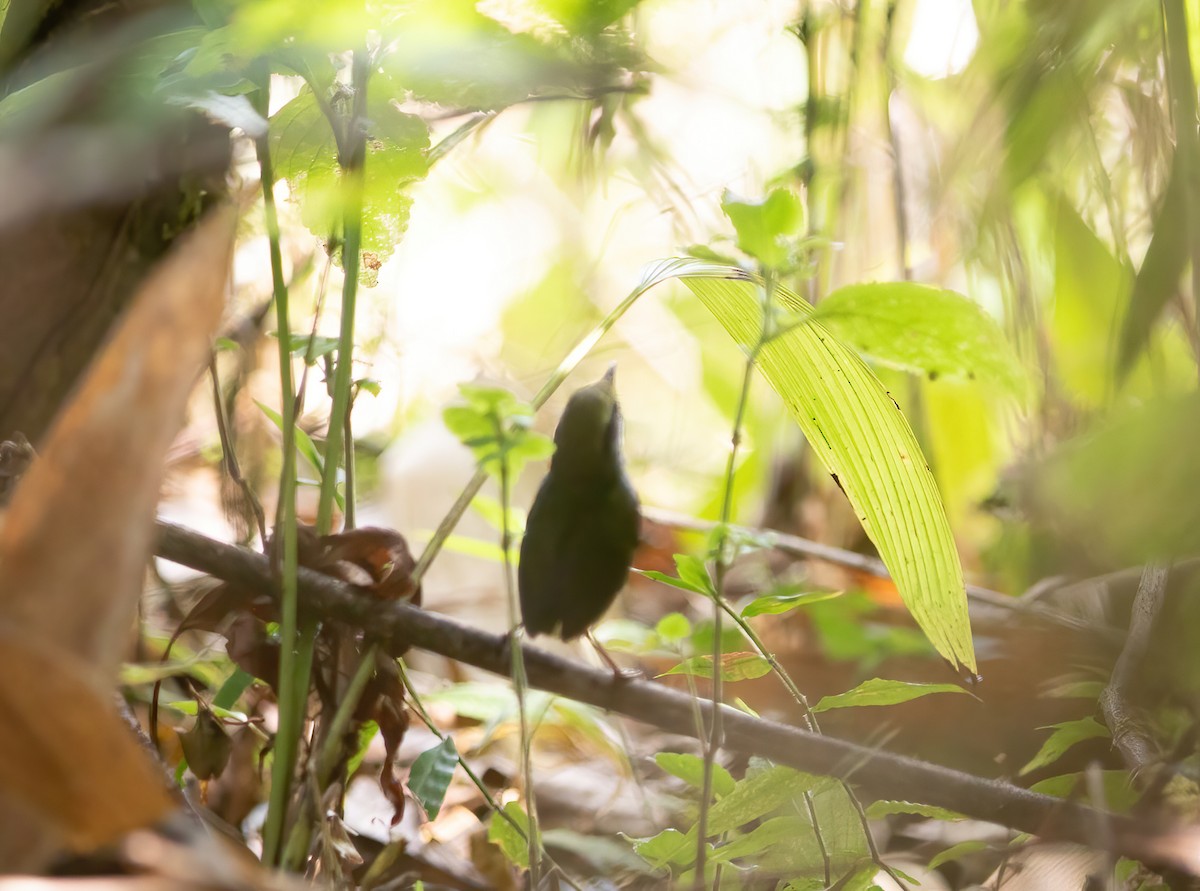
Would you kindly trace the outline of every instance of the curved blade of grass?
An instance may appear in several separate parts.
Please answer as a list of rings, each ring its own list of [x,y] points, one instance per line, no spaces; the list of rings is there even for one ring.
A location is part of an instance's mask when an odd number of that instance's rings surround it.
[[[812,316],[813,310],[803,299],[781,287],[775,290],[775,305],[802,323],[791,325],[759,351],[758,366],[773,388],[780,394],[822,463],[833,473],[893,577],[904,603],[940,654],[954,665],[976,670],[961,566],[937,486],[909,425],[892,398],[861,358]],[[656,282],[677,277],[700,299],[741,347],[753,350],[762,329],[761,286],[742,270],[698,261],[679,261],[657,265],[647,278]]]

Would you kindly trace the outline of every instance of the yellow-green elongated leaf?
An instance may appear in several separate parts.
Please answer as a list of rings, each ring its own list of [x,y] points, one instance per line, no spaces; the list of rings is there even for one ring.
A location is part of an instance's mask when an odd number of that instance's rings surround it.
[[[961,566],[939,492],[914,435],[894,400],[860,357],[812,316],[812,309],[802,298],[779,286],[772,297],[778,309],[800,320],[760,349],[757,359],[759,369],[782,398],[821,461],[839,482],[892,575],[905,604],[940,654],[954,665],[976,670]],[[656,266],[653,280],[677,277],[707,306],[739,345],[748,350],[756,346],[762,329],[763,287],[742,270],[696,261]]]

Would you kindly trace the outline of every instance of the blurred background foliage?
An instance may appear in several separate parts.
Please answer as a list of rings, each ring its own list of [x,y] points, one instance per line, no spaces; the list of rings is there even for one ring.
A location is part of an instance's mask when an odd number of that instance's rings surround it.
[[[350,118],[350,53],[368,35],[367,149],[353,419],[362,518],[427,538],[473,469],[472,458],[442,426],[441,413],[464,380],[503,384],[528,400],[563,358],[634,286],[647,262],[684,253],[751,264],[721,208],[725,198],[777,196],[794,237],[769,245],[782,284],[824,309],[830,325],[865,354],[910,421],[938,481],[968,578],[1015,595],[1050,575],[1082,576],[1197,552],[1200,404],[1193,394],[1200,365],[1200,165],[1194,61],[1200,39],[1200,4],[1181,0],[888,0],[447,0],[443,2],[208,0],[165,7],[102,30],[85,14],[66,39],[27,50],[45,8],[35,0],[10,0],[0,10],[0,63],[7,73],[0,108],[0,168],[24,171],[0,210],[6,225],[33,209],[115,197],[141,167],[166,164],[153,137],[190,109],[251,138],[234,140],[232,189],[255,183],[254,139],[266,140],[275,156],[295,332],[322,335],[296,352],[313,365],[301,426],[320,444],[330,404],[320,378],[337,332],[341,275],[335,219],[350,134],[328,123]],[[638,301],[585,361],[572,385],[593,381],[616,360],[631,474],[645,504],[706,521],[717,517],[744,356],[687,289],[674,284]],[[757,381],[745,415],[734,519],[863,551],[870,549],[838,486],[813,461],[781,399]],[[274,424],[253,403],[279,404],[271,338],[250,339],[218,356],[249,478],[269,497],[279,463]],[[504,627],[495,527],[479,509],[426,579],[425,606]],[[858,591],[810,610],[821,654],[872,668],[885,658],[926,652],[904,629],[866,623],[865,590],[877,605],[894,593],[861,577],[811,574],[804,584]],[[966,295],[1006,336],[917,373],[902,359],[950,292]],[[223,528],[211,411],[198,402],[190,430],[193,461],[170,493],[163,513],[210,532]],[[236,266],[236,313],[258,321],[272,286],[261,206],[245,216]],[[923,294],[930,312],[901,329],[837,322],[838,307],[871,297],[871,283],[902,283],[884,294]],[[635,586],[624,610],[648,629],[679,604]],[[789,583],[787,566],[747,569],[746,592]],[[548,433],[566,395],[557,396],[535,422]],[[529,504],[538,473],[527,471],[514,500]],[[250,97],[270,77],[271,108],[256,108]],[[660,563],[699,538],[660,545]]]
[[[1192,54],[1200,10],[1187,2],[775,1],[746,6],[731,0],[454,0],[440,3],[261,0],[196,0],[191,9],[171,5],[103,30],[88,17],[63,40],[22,50],[38,20],[37,0],[15,0],[5,8],[0,53],[9,69],[0,117],[8,150],[42,160],[6,203],[8,211],[115,194],[133,166],[154,163],[152,134],[186,108],[271,145],[280,182],[285,270],[292,283],[296,334],[334,336],[339,313],[336,212],[348,135],[326,119],[349,118],[350,47],[369,35],[368,149],[355,379],[363,382],[352,413],[366,517],[421,535],[433,529],[470,467],[438,420],[460,382],[480,377],[530,397],[562,357],[634,286],[645,263],[682,252],[738,259],[722,196],[791,196],[795,240],[780,247],[782,282],[814,303],[871,282],[927,285],[928,318],[907,326],[937,325],[939,294],[962,293],[1002,327],[1008,344],[978,345],[991,374],[911,373],[899,332],[827,311],[828,324],[865,352],[912,424],[939,484],[969,578],[1018,594],[1045,575],[1094,572],[1190,550],[1194,508],[1168,496],[1200,483],[1180,439],[1194,425],[1192,402],[1164,402],[1194,389],[1200,346],[1195,309],[1198,148]],[[742,358],[716,322],[676,284],[637,303],[583,365],[581,383],[617,359],[632,473],[645,503],[705,519],[715,519]],[[869,547],[836,486],[817,468],[775,393],[754,387],[736,481],[735,519],[859,549]],[[269,347],[248,366],[230,350],[220,364],[248,394],[232,406],[248,444],[275,436],[251,400],[275,404]],[[271,293],[265,234],[257,214],[247,214],[237,268],[239,307],[251,317]],[[430,606],[488,581],[489,566],[455,571],[449,560],[435,566],[428,582]],[[209,486],[169,509],[215,529]],[[302,421],[319,442],[329,400],[312,386]],[[235,143],[234,171],[249,183],[257,174],[248,139]],[[249,99],[269,70],[272,107],[258,110]],[[268,451],[248,460],[265,484],[278,462]],[[1112,423],[1138,429],[1138,437],[1091,435]],[[198,421],[197,434],[211,457],[216,431]],[[560,401],[539,417],[547,433]],[[328,352],[307,350],[318,372]],[[493,534],[479,523],[465,537]],[[1138,481],[1153,466],[1155,487]]]

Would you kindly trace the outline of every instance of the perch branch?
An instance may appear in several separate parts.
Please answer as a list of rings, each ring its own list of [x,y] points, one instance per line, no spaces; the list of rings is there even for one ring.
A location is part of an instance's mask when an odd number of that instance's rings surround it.
[[[849,780],[870,798],[922,802],[1044,837],[1091,845],[1095,820],[1103,817],[1111,828],[1112,850],[1156,868],[1172,868],[1200,877],[1200,828],[1165,828],[1032,792],[1003,782],[987,780],[922,761],[869,748],[754,717],[725,706],[723,713],[726,748],[765,757],[799,770]],[[507,677],[511,664],[506,637],[487,633],[403,603],[381,603],[338,580],[300,568],[298,581],[302,609],[364,630],[388,647],[415,646]],[[614,680],[609,672],[589,668],[532,647],[525,647],[526,676],[531,686],[623,715],[667,731],[695,738],[694,708],[707,712],[712,705],[650,681]],[[209,539],[177,525],[159,523],[158,555],[217,577],[267,591],[274,587],[268,562],[264,555]]]

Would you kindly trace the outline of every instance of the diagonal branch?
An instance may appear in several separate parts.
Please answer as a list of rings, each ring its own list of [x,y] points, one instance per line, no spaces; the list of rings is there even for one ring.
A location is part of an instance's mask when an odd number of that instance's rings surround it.
[[[803,771],[850,780],[865,797],[921,802],[1045,837],[1092,846],[1096,819],[1104,819],[1110,828],[1113,850],[1157,868],[1172,868],[1200,877],[1200,827],[1166,828],[1112,814],[1103,814],[1081,804],[1039,794],[1002,782],[986,780],[947,768],[771,722],[724,707],[725,747],[744,753],[760,755]],[[301,568],[298,579],[302,608],[363,629],[387,646],[416,646],[507,677],[511,664],[506,637],[487,633],[403,603],[382,603],[335,579]],[[524,655],[529,685],[635,719],[673,733],[696,737],[694,710],[711,711],[711,705],[649,681],[614,680],[609,672],[592,669],[528,646]],[[269,591],[273,585],[266,557],[255,552],[214,541],[182,527],[160,522],[157,555],[230,581]]]

